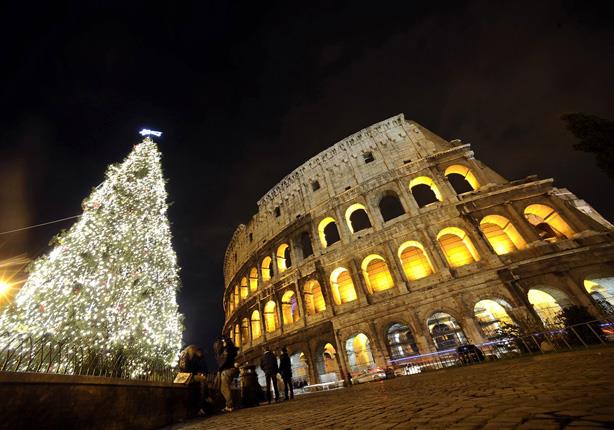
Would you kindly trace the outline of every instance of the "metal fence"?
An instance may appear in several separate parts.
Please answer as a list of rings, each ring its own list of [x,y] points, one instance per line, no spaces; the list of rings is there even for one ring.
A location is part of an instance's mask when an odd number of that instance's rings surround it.
[[[159,361],[149,360],[121,350],[111,351],[98,351],[68,342],[57,341],[48,336],[44,336],[37,338],[27,335],[10,335],[6,333],[0,335],[0,372],[31,372],[74,375],[111,377],[160,382],[172,382],[177,372],[176,368],[170,367]]]
[[[431,353],[415,355],[390,361],[390,365],[395,369],[395,373],[406,375],[420,373],[424,371],[443,369],[448,367],[472,365],[487,361],[497,360],[531,354],[544,354],[554,352],[560,352],[600,345],[614,344],[614,320],[597,320],[589,322],[527,334],[520,334],[512,336],[502,336],[477,345],[467,345]]]

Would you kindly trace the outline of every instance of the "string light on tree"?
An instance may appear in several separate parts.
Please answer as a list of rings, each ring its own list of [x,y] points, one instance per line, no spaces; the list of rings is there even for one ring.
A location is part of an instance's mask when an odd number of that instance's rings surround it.
[[[175,297],[180,283],[176,255],[172,247],[170,227],[167,216],[167,196],[157,145],[147,136],[121,164],[109,166],[105,180],[83,202],[83,214],[71,228],[54,239],[52,251],[35,261],[30,269],[30,275],[13,302],[0,313],[0,333],[29,335],[35,337],[50,336],[53,340],[87,348],[91,352],[109,355],[120,354],[125,361],[134,364],[142,360],[153,361],[166,365],[175,365],[182,340],[182,320]]]

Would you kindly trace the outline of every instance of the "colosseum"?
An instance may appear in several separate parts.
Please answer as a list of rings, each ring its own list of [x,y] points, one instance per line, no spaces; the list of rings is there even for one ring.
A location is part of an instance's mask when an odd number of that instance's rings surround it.
[[[223,331],[240,347],[239,363],[258,363],[265,345],[275,349],[288,346],[295,376],[310,384],[347,380],[365,369],[390,366],[408,357],[454,348],[465,343],[482,344],[494,336],[499,326],[506,322],[523,326],[542,327],[553,324],[559,310],[572,304],[584,306],[598,319],[614,304],[614,227],[593,208],[566,189],[554,187],[552,179],[526,178],[510,182],[476,159],[469,145],[457,140],[447,141],[400,114],[353,134],[320,153],[290,173],[258,201],[258,211],[247,224],[238,226],[227,248],[224,263],[225,291],[224,298],[225,322]]]

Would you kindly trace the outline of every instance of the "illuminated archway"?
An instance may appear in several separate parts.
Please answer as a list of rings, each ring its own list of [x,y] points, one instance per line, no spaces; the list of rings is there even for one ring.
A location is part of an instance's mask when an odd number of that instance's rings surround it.
[[[400,323],[393,323],[386,332],[386,339],[391,359],[396,360],[420,353],[419,352],[416,343],[410,328],[406,324]]]
[[[368,288],[371,294],[386,290],[394,287],[394,282],[384,258],[376,254],[371,254],[364,259],[361,265],[362,272]]]
[[[499,255],[510,253],[527,247],[525,241],[511,222],[505,217],[498,215],[487,215],[480,222],[480,227],[484,234],[496,253]]]
[[[426,253],[422,244],[416,241],[406,241],[398,248],[398,254],[405,274],[409,280],[416,280],[421,279],[430,275],[434,272],[433,267]]]
[[[264,315],[265,324],[266,330],[269,333],[275,331],[279,326],[279,318],[277,313],[276,304],[273,300],[266,303],[263,311]]]
[[[368,369],[374,365],[374,361],[370,345],[370,340],[364,333],[358,333],[358,334],[350,338],[346,342],[346,350],[351,371],[354,372],[359,372]]]
[[[478,189],[480,185],[477,179],[471,170],[467,167],[463,165],[453,165],[446,168],[444,174],[458,194]]]
[[[496,301],[488,299],[484,299],[475,304],[474,309],[474,315],[476,320],[487,338],[496,338],[501,333],[500,330],[506,325],[513,325],[514,323],[504,307]]]
[[[258,289],[258,271],[256,267],[254,267],[250,270],[249,277],[249,288],[251,293],[255,293]]]
[[[262,260],[261,267],[262,278],[265,282],[270,280],[273,274],[272,273],[272,258],[269,256],[267,256]]]
[[[446,227],[439,232],[437,236],[438,241],[450,266],[454,268],[458,267],[478,261],[480,259],[476,249],[468,236],[464,231],[456,227]]]
[[[588,279],[584,280],[584,286],[586,290],[605,313],[610,315],[614,315],[614,277],[602,277],[598,278]]]
[[[326,304],[323,296],[321,287],[318,281],[314,280],[310,280],[305,284],[304,289],[304,297],[305,309],[308,315],[313,315],[317,313],[322,312],[326,309]]]
[[[565,238],[572,239],[574,232],[560,215],[552,208],[548,206],[540,204],[533,204],[526,207],[524,211],[524,214],[526,218],[536,229],[541,239],[550,241],[554,241]]]
[[[300,319],[298,303],[295,293],[291,290],[287,290],[282,297],[282,310],[283,322],[284,326],[292,324],[296,322]]]
[[[309,379],[308,364],[304,353],[300,352],[296,352],[290,356],[291,367],[292,371],[292,381],[300,381],[305,383],[309,383]]]
[[[250,339],[250,322],[248,318],[243,318],[242,322],[241,323],[241,334],[242,344],[246,344],[249,343]]]
[[[540,289],[530,289],[528,293],[528,299],[545,326],[549,326],[556,327],[561,325],[559,318],[560,313],[562,310],[562,305],[550,294]]]
[[[234,340],[235,346],[240,347],[242,343],[241,340],[241,336],[240,327],[237,323],[234,327]]]
[[[252,339],[257,339],[261,337],[262,333],[261,324],[260,313],[257,309],[252,312],[251,319],[251,327]]]
[[[288,244],[284,243],[278,247],[276,254],[277,266],[279,273],[282,273],[288,269],[292,264],[290,256],[290,249]]]
[[[235,301],[234,297],[235,297],[234,293],[231,293],[229,296],[229,304],[228,302],[229,313],[230,313],[234,312],[235,306]]]
[[[320,383],[324,383],[336,381],[338,380],[339,370],[337,359],[337,354],[336,350],[331,343],[326,343],[320,346],[317,351],[315,361],[316,371],[318,375],[318,379]]]
[[[243,300],[248,297],[249,292],[248,285],[248,281],[246,277],[243,277],[240,282],[240,296],[241,300]]]
[[[234,290],[234,302],[235,308],[238,308],[240,297],[239,286],[237,285],[235,285]]]
[[[319,223],[318,228],[318,232],[321,244],[323,248],[325,248],[339,241],[340,238],[336,222],[332,217],[326,217]]]
[[[362,230],[371,227],[371,223],[367,213],[364,205],[356,203],[348,207],[345,213],[345,216],[348,227],[352,233],[354,233]]]
[[[410,181],[409,186],[410,191],[414,197],[419,207],[423,207],[431,203],[438,201],[443,201],[442,196],[437,186],[432,179],[426,176],[421,176],[415,178]]]
[[[436,346],[437,350],[441,350],[454,349],[459,346],[467,343],[466,337],[461,327],[457,322],[455,318],[446,313],[439,312],[432,315],[427,321],[427,325],[432,338]]]
[[[331,274],[330,280],[333,297],[335,304],[341,304],[353,301],[357,299],[355,288],[352,279],[348,270],[342,267],[337,267]]]

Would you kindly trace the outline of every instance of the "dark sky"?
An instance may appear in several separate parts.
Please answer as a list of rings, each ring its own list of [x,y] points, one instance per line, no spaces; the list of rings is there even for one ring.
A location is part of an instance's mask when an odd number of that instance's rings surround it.
[[[355,1],[303,2],[167,2],[167,6],[154,6],[152,2],[81,2],[4,2],[0,8],[0,107],[0,166],[22,162],[27,168],[27,191],[20,197],[28,209],[27,223],[33,224],[81,213],[80,202],[102,178],[108,164],[122,160],[138,140],[137,131],[144,126],[165,131],[160,144],[172,207],[169,211],[184,284],[178,300],[186,319],[185,341],[209,345],[222,326],[222,255],[236,225],[247,221],[256,210],[256,201],[280,179],[310,157],[353,132],[401,112],[445,138],[472,143],[477,157],[511,180],[533,174],[550,177],[588,201],[610,220],[614,219],[613,183],[595,167],[593,156],[572,151],[573,140],[559,119],[561,113],[579,111],[614,119],[614,3],[610,1],[418,2]],[[21,249],[3,235],[3,248],[36,256],[45,250],[46,242],[69,222],[34,230],[25,249]]]

